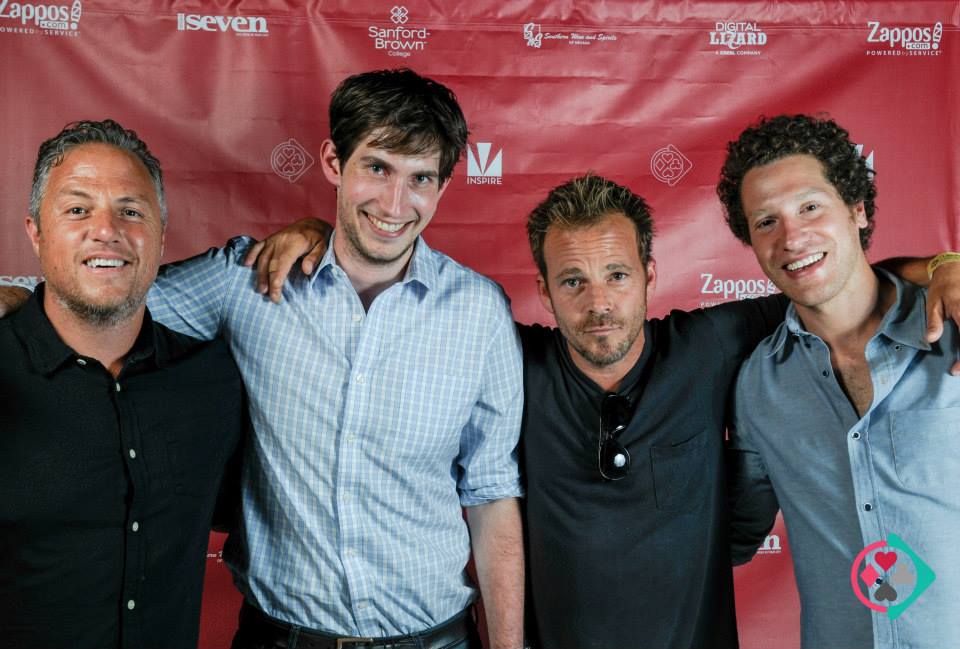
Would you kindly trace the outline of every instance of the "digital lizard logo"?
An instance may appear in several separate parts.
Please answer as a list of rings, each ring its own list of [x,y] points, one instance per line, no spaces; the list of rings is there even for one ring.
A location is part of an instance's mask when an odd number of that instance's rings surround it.
[[[900,537],[891,534],[886,541],[881,540],[867,546],[858,554],[853,563],[850,575],[852,589],[860,602],[870,609],[885,614],[892,620],[900,616],[935,580],[934,572]]]

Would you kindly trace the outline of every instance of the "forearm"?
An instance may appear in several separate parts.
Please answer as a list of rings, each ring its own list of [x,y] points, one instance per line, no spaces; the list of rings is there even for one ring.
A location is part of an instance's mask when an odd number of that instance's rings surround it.
[[[882,260],[876,263],[875,265],[894,274],[907,281],[926,288],[931,283],[927,273],[927,265],[933,257],[896,257]]]
[[[507,498],[467,508],[467,519],[471,534],[473,553],[488,629],[488,648],[493,649],[518,649],[523,646],[524,560],[519,502],[514,498]]]
[[[5,317],[18,310],[29,298],[31,293],[28,289],[17,286],[0,286],[0,317]]]

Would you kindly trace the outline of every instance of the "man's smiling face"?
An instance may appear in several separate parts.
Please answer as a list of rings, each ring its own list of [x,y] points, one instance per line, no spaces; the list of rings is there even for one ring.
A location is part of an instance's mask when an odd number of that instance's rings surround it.
[[[108,144],[87,143],[68,150],[61,163],[50,169],[39,211],[39,224],[29,217],[26,226],[46,279],[47,297],[82,318],[96,324],[114,324],[132,315],[143,305],[146,293],[155,279],[163,249],[164,227],[155,186],[145,166],[132,154]]]
[[[328,177],[337,187],[337,228],[344,235],[335,239],[337,255],[347,254],[366,266],[382,266],[396,263],[405,264],[409,257],[415,240],[432,219],[447,183],[441,186],[438,172],[439,152],[421,155],[408,155],[369,145],[377,136],[376,131],[356,148],[345,163],[338,160],[332,165],[337,168]]]

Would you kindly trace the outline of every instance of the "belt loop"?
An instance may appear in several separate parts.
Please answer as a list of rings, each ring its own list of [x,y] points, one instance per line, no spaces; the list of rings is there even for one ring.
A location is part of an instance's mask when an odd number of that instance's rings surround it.
[[[288,645],[287,649],[297,649],[300,631],[300,627],[291,623],[288,639]]]

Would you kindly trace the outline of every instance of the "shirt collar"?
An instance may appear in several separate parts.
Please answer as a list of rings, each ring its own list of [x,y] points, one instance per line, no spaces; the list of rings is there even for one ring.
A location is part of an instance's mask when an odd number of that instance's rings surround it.
[[[429,290],[438,284],[438,269],[436,259],[431,250],[422,237],[418,236],[414,244],[414,249],[401,283],[417,282]],[[309,279],[311,285],[322,272],[333,272],[334,267],[346,276],[341,266],[337,263],[334,251],[334,241],[337,233],[335,229],[328,242],[328,247],[321,260]]]
[[[12,324],[17,335],[26,347],[32,363],[37,370],[46,375],[51,374],[68,362],[72,362],[80,355],[61,339],[46,315],[43,306],[45,283],[40,283],[22,308],[16,313]],[[145,311],[144,319],[139,333],[131,350],[127,355],[125,364],[135,363],[154,358],[159,367],[164,367],[171,357],[171,351],[166,341],[153,324],[149,311]]]
[[[922,350],[930,350],[932,346],[923,339],[926,329],[926,291],[881,268],[872,267],[881,279],[885,279],[893,284],[896,290],[896,300],[884,315],[877,331],[895,342]],[[804,328],[792,301],[787,309],[784,323],[776,331],[773,335],[768,356],[772,356],[782,349],[788,337],[813,335]]]

